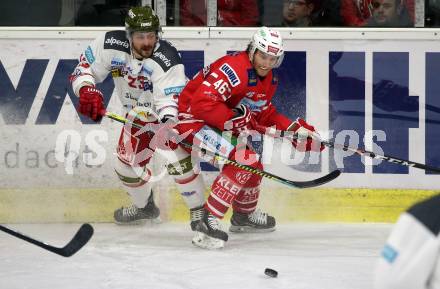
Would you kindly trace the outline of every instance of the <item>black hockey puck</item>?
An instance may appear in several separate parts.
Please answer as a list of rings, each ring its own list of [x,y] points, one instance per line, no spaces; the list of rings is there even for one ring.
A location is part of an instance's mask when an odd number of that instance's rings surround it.
[[[278,272],[277,271],[270,268],[266,268],[264,272],[265,274],[266,275],[272,277],[272,278],[276,278],[278,274]]]

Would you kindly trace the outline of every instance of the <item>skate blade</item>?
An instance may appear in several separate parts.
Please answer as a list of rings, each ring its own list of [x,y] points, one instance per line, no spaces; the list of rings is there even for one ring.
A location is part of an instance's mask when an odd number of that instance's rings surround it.
[[[259,229],[249,226],[240,226],[232,225],[229,227],[229,231],[235,233],[267,233],[275,231],[276,229],[275,227],[269,228]]]
[[[196,233],[192,240],[192,244],[198,247],[209,250],[220,249],[224,247],[225,241],[218,239],[210,237],[200,232],[196,232]]]
[[[114,220],[114,223],[120,226],[136,226],[151,225],[155,225],[163,223],[161,219],[159,215],[159,217],[152,219],[143,219],[127,222],[121,222]]]

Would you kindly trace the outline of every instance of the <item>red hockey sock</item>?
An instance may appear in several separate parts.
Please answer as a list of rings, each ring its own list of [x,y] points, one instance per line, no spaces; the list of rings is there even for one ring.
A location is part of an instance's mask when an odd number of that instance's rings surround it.
[[[260,192],[260,187],[258,186],[256,187],[247,187],[242,189],[237,196],[233,202],[232,205],[234,212],[244,213],[247,214],[252,213],[256,209]]]
[[[238,200],[246,204],[245,209],[248,205],[251,208],[256,206],[256,201],[249,201],[253,199],[257,200],[259,191],[258,187],[261,181],[261,176],[252,173],[244,170],[232,165],[225,165],[222,171],[212,184],[211,192],[205,205],[205,208],[217,217],[222,218],[238,195],[242,192],[243,188],[253,188],[253,190],[249,190],[243,191],[243,196]],[[259,161],[255,161],[248,165],[254,168],[262,169],[262,165]],[[246,149],[246,154],[255,154],[251,150]],[[251,198],[248,193],[253,193]]]

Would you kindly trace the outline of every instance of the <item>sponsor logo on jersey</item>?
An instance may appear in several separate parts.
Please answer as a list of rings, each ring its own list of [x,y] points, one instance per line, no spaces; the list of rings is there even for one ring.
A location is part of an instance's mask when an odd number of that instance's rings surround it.
[[[138,97],[133,96],[132,94],[127,92],[128,93],[125,93],[124,97],[131,100],[138,100]]]
[[[111,69],[111,74],[113,78],[122,77],[123,75],[122,76],[122,71],[119,69],[117,68],[113,68],[115,69]]]
[[[252,98],[255,94],[255,92],[254,91],[251,91],[247,92],[245,96],[248,98]]]
[[[128,73],[133,74],[134,69],[132,67],[128,66],[125,67],[125,68]]]
[[[143,67],[142,65],[141,73],[144,73],[150,76],[152,75],[153,71],[150,67],[144,65]]]
[[[240,202],[247,203],[255,202],[258,198],[260,191],[261,190],[257,187],[253,188],[243,189],[242,198],[241,196]]]
[[[124,68],[125,63],[122,59],[118,58],[113,58],[111,61],[111,74],[113,78],[122,77],[126,75],[127,73],[127,72]]]
[[[95,61],[95,56],[94,58],[93,52],[90,46],[89,45],[85,51],[85,56],[87,60],[88,63],[91,64]]]
[[[114,68],[118,66],[123,66],[125,65],[125,61],[121,60],[123,59],[117,58],[113,58],[111,61],[111,67]]]
[[[184,86],[177,86],[173,87],[165,88],[164,91],[165,95],[169,95],[171,94],[175,95],[176,94],[181,94],[179,93],[183,90]]]
[[[247,183],[251,177],[252,175],[252,173],[248,172],[240,172],[236,173],[235,177],[238,182],[243,185]]]
[[[137,102],[136,105],[137,107],[141,107],[148,108],[152,107],[152,106],[151,102]]]
[[[398,252],[392,247],[388,244],[386,244],[383,249],[381,253],[382,256],[387,262],[392,263],[394,262],[398,255]]]
[[[197,192],[195,191],[190,191],[186,192],[182,192],[181,195],[184,196],[190,196],[195,194]]]
[[[141,83],[144,91],[148,91],[153,92],[153,84],[151,80],[152,79],[146,78],[142,78],[139,80]]]
[[[204,67],[202,71],[203,75],[203,76],[205,79],[208,74],[209,74],[210,70],[210,65],[209,65],[205,67]]]
[[[76,68],[72,74],[72,75],[76,76],[80,76],[82,74],[80,69]]]
[[[277,33],[272,32],[270,33],[271,35],[272,36],[276,38],[280,37],[279,36]]]
[[[192,164],[191,160],[191,156],[189,156],[184,159],[180,160],[176,163],[172,163],[167,165],[167,169],[169,174],[171,175],[175,175],[177,176],[185,174],[191,171],[193,167]],[[198,176],[194,174],[192,175],[194,176],[184,179],[186,180],[180,180],[181,183],[187,183],[196,178]]]
[[[228,156],[234,148],[234,146],[224,138],[213,130],[213,129],[205,125],[202,129],[197,132],[194,136],[194,144],[199,146],[212,152],[217,153],[224,156]]]
[[[226,63],[222,65],[220,69],[227,77],[232,86],[234,87],[240,84],[240,80],[237,75],[235,71]]]
[[[111,46],[115,45],[120,46],[121,46],[128,49],[129,47],[129,42],[127,41],[122,41],[117,39],[112,36],[111,38],[107,39],[106,38],[105,44],[107,44]]]
[[[254,69],[249,69],[247,70],[248,74],[248,86],[256,86],[257,84],[257,77],[255,72]]]
[[[162,52],[158,51],[155,51],[153,55],[158,58],[164,63],[166,67],[170,67],[171,66],[171,62]]]
[[[234,181],[229,178],[225,176],[221,176],[214,184],[220,186],[226,190],[226,192],[225,192],[222,190],[217,190],[213,192],[216,193],[216,192],[221,193],[216,195],[222,195],[222,194],[227,192],[231,194],[236,195],[240,192],[241,189]]]
[[[131,110],[135,108],[141,108],[139,107],[146,108],[151,108],[152,106],[152,104],[148,102],[142,102],[144,103],[139,102],[135,102],[137,103],[133,105],[134,104],[124,104],[123,107],[129,110]]]
[[[243,189],[243,195],[246,196],[258,196],[260,192],[260,188],[259,187],[255,187],[253,188],[249,188]]]
[[[267,101],[266,99],[260,100],[254,100],[247,98],[243,98],[240,102],[240,104],[243,104],[247,106],[252,111],[260,112],[265,105],[266,105]]]

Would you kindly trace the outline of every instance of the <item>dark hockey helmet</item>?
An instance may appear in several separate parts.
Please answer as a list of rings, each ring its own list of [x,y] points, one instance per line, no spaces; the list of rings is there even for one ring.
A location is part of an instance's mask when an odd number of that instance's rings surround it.
[[[130,36],[133,32],[139,31],[144,32],[157,32],[155,33],[161,32],[161,28],[159,19],[154,10],[149,6],[143,6],[141,7],[133,7],[129,10],[125,19],[125,28]]]

